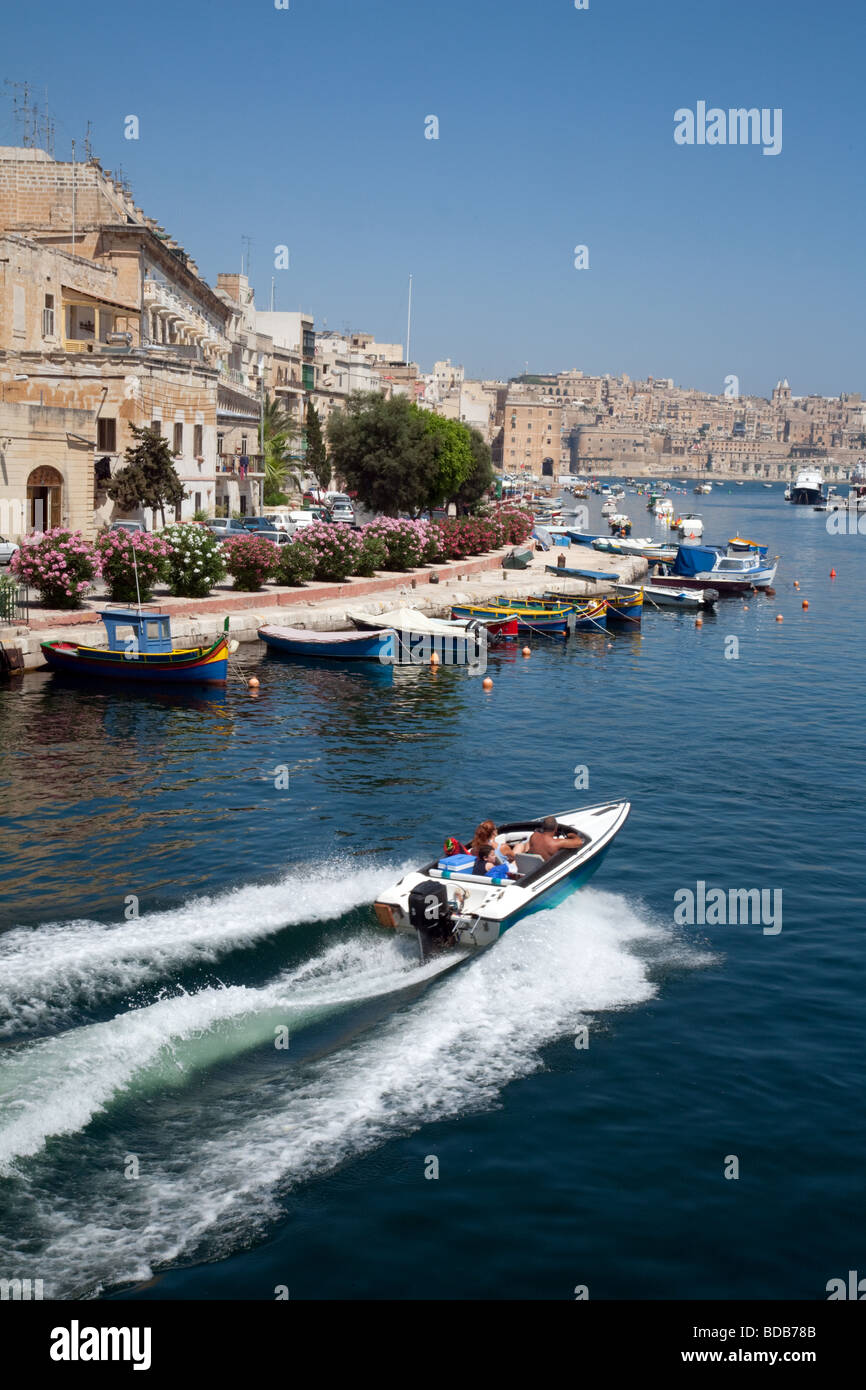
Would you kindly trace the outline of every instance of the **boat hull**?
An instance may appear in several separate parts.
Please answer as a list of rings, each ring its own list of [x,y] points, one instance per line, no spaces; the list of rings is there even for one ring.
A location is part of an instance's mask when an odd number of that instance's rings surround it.
[[[45,661],[51,670],[91,679],[131,682],[157,682],[165,684],[225,684],[227,679],[228,641],[223,637],[211,647],[159,654],[125,653],[102,648],[90,648],[63,641],[48,641],[40,644]]]
[[[711,588],[721,595],[740,595],[751,591],[755,587],[752,579],[726,579],[673,576],[652,576],[652,582],[653,588],[657,586],[675,589],[683,589],[704,590]]]
[[[325,634],[298,630],[263,627],[258,630],[258,636],[270,649],[285,655],[304,658],[318,658],[339,661],[365,660],[386,663],[393,659],[393,633],[389,630],[374,632],[329,633]]]
[[[526,634],[539,633],[557,636],[566,636],[568,631],[568,613],[553,614],[546,611],[524,612],[516,610],[505,615],[512,620],[516,619],[518,632]],[[481,606],[454,606],[452,610],[452,618],[468,620],[477,619],[487,624],[494,623],[503,616],[502,611]]]

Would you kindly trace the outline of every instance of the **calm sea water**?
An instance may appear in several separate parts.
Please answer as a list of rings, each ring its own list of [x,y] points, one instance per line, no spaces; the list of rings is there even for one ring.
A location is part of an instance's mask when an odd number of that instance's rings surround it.
[[[679,503],[700,508],[714,541],[740,530],[781,554],[776,596],[724,601],[699,630],[685,613],[647,613],[641,635],[589,636],[491,660],[492,693],[465,672],[309,670],[243,651],[262,681],[258,700],[237,684],[225,694],[171,697],[76,690],[37,674],[0,693],[2,878],[0,901],[0,1276],[43,1277],[47,1296],[271,1299],[280,1284],[295,1298],[556,1298],[586,1283],[592,1298],[824,1298],[827,1279],[862,1266],[864,894],[861,878],[864,537],[828,535],[823,516],[782,503],[782,488],[748,484]],[[621,797],[632,800],[632,816],[591,887],[520,925],[484,956],[442,979],[377,928],[368,907],[379,889],[488,814],[502,820]],[[673,894],[702,880],[712,887],[781,889],[784,927],[675,925]],[[642,498],[627,497],[638,535],[650,530]],[[574,791],[576,766],[589,768],[589,789]],[[275,1030],[288,1025],[290,1047],[275,1048]]]

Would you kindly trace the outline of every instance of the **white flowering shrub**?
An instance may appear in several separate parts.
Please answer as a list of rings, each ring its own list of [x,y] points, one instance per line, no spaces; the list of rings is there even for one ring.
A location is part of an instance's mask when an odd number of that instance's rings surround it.
[[[161,538],[168,543],[170,550],[168,562],[168,580],[172,595],[186,597],[205,597],[216,583],[225,577],[226,567],[219,541],[207,527],[193,522],[177,524],[165,528],[161,533]]]

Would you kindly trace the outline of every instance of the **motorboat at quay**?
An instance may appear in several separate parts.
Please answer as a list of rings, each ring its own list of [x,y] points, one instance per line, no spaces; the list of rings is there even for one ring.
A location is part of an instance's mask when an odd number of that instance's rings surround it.
[[[618,594],[628,595],[641,593],[644,604],[648,607],[680,608],[687,611],[693,611],[713,607],[719,598],[719,592],[713,588],[697,589],[669,588],[654,584],[645,584],[639,587],[617,583],[613,586]]]
[[[772,585],[776,573],[779,557],[775,556],[772,564],[767,564],[766,547],[759,547],[738,539],[732,543],[752,547],[745,553],[732,553],[713,546],[680,546],[675,560],[666,573],[657,573],[652,576],[653,584],[665,587],[703,589],[714,588],[721,594],[740,594],[755,588],[765,588]]]
[[[555,817],[559,831],[579,835],[581,845],[560,850],[548,859],[516,850],[542,825],[542,818],[532,818],[502,826],[496,841],[515,850],[514,873],[499,865],[483,876],[474,874],[475,856],[468,854],[445,855],[405,875],[394,886],[379,895],[373,908],[382,927],[418,938],[422,961],[448,949],[470,954],[493,944],[503,933],[527,915],[558,905],[587,881],[597,868],[630,814],[630,802],[622,801],[562,812]]]

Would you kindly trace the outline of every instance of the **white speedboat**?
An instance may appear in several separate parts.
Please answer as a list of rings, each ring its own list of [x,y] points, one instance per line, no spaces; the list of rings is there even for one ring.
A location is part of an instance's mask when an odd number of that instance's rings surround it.
[[[678,518],[676,528],[683,537],[694,539],[703,536],[703,523],[702,518],[694,514],[683,514]]]
[[[515,875],[505,876],[503,868],[492,872],[497,876],[473,874],[474,856],[463,854],[442,856],[406,875],[395,885],[378,896],[373,908],[382,927],[418,937],[423,960],[444,949],[474,951],[491,945],[500,935],[525,916],[560,903],[590,878],[628,817],[631,803],[623,801],[561,812],[556,818],[560,834],[577,832],[583,842],[579,846],[563,849],[545,861],[541,856],[516,852]],[[497,841],[516,848],[541,826],[541,817],[501,826]]]

